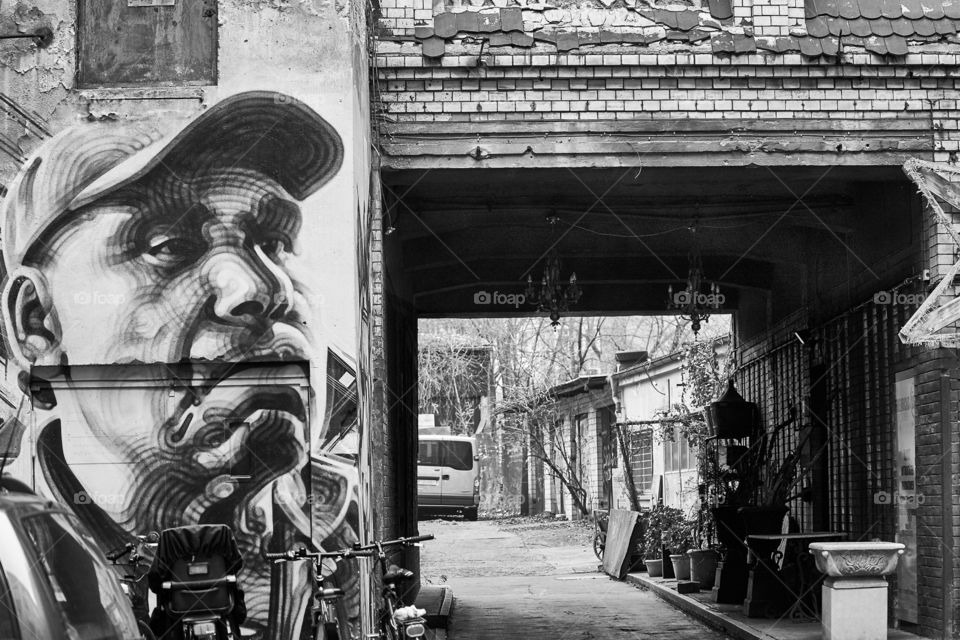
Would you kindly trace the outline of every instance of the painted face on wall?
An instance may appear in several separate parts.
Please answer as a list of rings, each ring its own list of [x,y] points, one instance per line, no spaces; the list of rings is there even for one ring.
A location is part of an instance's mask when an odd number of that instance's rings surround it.
[[[75,207],[36,235],[11,273],[5,291],[5,320],[19,359],[42,377],[52,370],[50,401],[56,432],[42,429],[39,459],[48,484],[66,501],[80,488],[88,498],[74,508],[91,519],[100,513],[127,534],[203,522],[226,523],[233,528],[245,559],[244,583],[250,626],[271,638],[292,637],[310,594],[302,566],[279,572],[262,559],[264,550],[282,550],[299,543],[354,542],[356,469],[327,460],[311,460],[309,445],[322,427],[324,397],[305,362],[324,372],[326,349],[312,332],[309,294],[294,265],[303,243],[301,201],[317,178],[285,179],[252,155],[276,157],[286,140],[264,150],[255,147],[218,158],[216,145],[206,145],[209,158],[173,151],[161,163]],[[324,256],[310,256],[310,265],[322,267]]]
[[[77,212],[76,219],[43,243],[45,249],[37,267],[45,276],[62,337],[52,350],[65,353],[68,363],[101,361],[115,363],[200,361],[307,360],[311,344],[306,325],[307,301],[286,266],[299,241],[301,218],[299,206],[277,183],[256,171],[224,168],[197,175],[177,175],[163,170]]]

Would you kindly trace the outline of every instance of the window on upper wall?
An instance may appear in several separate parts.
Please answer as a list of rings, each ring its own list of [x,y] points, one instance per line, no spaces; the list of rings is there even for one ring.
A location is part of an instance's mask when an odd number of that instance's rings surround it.
[[[697,459],[695,449],[691,448],[685,437],[676,437],[672,440],[668,438],[664,440],[664,468],[666,472],[676,471],[690,469],[696,467]]]
[[[653,470],[653,443],[652,430],[648,428],[630,432],[630,463],[637,491],[641,493],[648,493],[652,490]]]
[[[217,0],[78,0],[78,85],[82,88],[136,86],[166,86],[207,85],[216,83],[217,59]]]

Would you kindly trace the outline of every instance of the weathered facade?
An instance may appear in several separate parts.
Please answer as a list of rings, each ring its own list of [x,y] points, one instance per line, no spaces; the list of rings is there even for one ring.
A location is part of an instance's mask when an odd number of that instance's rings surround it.
[[[792,438],[811,428],[812,493],[793,506],[805,529],[838,529],[856,538],[903,539],[916,552],[916,588],[901,574],[895,618],[932,637],[956,637],[960,624],[957,556],[960,509],[951,495],[959,479],[955,364],[950,351],[902,347],[896,332],[954,260],[954,247],[900,169],[910,157],[954,163],[960,144],[960,113],[956,104],[959,5],[952,1],[817,0],[656,2],[652,0],[428,2],[385,0],[373,69],[378,80],[374,117],[381,136],[384,223],[397,231],[383,241],[394,292],[406,312],[423,316],[508,314],[512,308],[475,304],[477,291],[519,292],[528,274],[537,277],[545,250],[555,246],[584,291],[576,311],[587,313],[664,312],[668,286],[682,286],[692,248],[703,254],[703,276],[717,283],[735,317],[738,388],[763,408],[766,425],[781,423],[793,407],[800,417]],[[552,236],[543,218],[559,217],[559,232]],[[892,505],[887,495],[908,498]]]

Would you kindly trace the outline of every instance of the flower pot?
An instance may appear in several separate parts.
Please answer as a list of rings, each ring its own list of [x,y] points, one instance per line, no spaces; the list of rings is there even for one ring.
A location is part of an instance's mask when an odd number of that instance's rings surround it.
[[[649,577],[662,577],[662,559],[644,559],[644,563],[646,566]]]
[[[712,588],[714,583],[719,554],[715,551],[710,549],[704,550],[691,549],[686,552],[689,558],[690,572],[690,579],[700,584],[701,588],[706,589]]]
[[[686,555],[684,554],[671,554],[670,559],[674,572],[675,576],[677,580],[690,580],[690,564]]]

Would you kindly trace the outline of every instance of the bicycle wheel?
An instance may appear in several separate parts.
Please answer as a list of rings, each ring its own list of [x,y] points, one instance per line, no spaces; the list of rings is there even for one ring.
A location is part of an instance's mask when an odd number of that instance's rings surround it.
[[[605,544],[605,541],[599,532],[595,534],[593,541],[593,550],[598,560],[602,561]]]
[[[156,635],[152,631],[148,623],[143,620],[137,620],[137,625],[140,632],[144,640],[157,640]]]
[[[339,624],[335,622],[325,622],[323,625],[323,636],[324,640],[340,640],[341,636],[339,626]]]

